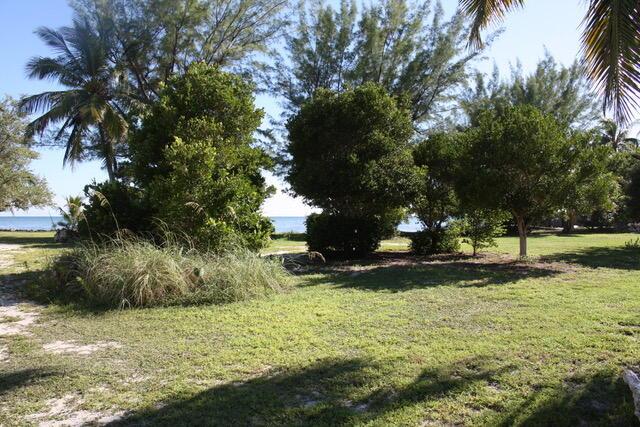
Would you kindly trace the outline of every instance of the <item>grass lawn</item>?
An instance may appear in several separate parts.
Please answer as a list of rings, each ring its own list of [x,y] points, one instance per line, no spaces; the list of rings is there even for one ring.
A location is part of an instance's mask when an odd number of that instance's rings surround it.
[[[417,259],[399,251],[406,250],[407,239],[385,241],[378,256],[358,263],[329,265],[297,276],[291,290],[270,298],[218,306],[179,307],[97,312],[70,306],[49,305],[39,309],[37,319],[21,334],[0,336],[0,425],[36,424],[53,420],[89,420],[127,425],[421,425],[637,425],[630,393],[620,376],[624,367],[640,368],[640,250],[623,246],[637,234],[581,234],[573,236],[540,235],[529,239],[532,261],[517,263],[508,255],[517,253],[517,238],[501,238],[492,253],[476,259],[466,256]],[[28,284],[48,256],[62,249],[50,243],[48,235],[0,233],[0,243],[24,244],[24,253],[12,253],[14,263],[0,270],[4,283]],[[304,241],[277,238],[268,252],[304,251]]]

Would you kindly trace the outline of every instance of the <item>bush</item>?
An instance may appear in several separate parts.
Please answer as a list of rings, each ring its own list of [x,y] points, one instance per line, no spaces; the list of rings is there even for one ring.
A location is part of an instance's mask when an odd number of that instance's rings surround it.
[[[247,249],[239,249],[222,254],[204,253],[180,245],[170,239],[163,247],[142,239],[118,237],[102,244],[84,243],[58,257],[52,264],[53,277],[45,283],[50,295],[71,302],[84,302],[91,305],[109,308],[142,307],[175,304],[225,303],[257,297],[281,291],[288,281],[289,275],[278,261],[265,259]]]
[[[85,186],[84,192],[87,200],[83,207],[83,219],[78,222],[78,228],[81,236],[86,239],[100,240],[111,237],[124,229],[136,234],[151,232],[152,219],[152,210],[143,198],[141,191],[118,181],[110,181],[101,183],[95,183]]]
[[[320,252],[326,257],[343,258],[358,257],[373,252],[378,248],[383,235],[388,229],[380,219],[374,218],[352,218],[334,214],[310,214],[306,220],[307,231],[306,236],[309,250]]]
[[[363,255],[377,248],[381,235],[388,235],[394,231],[386,229],[382,233],[379,227],[391,223],[381,219],[397,216],[397,212],[407,204],[407,194],[414,176],[410,145],[413,129],[409,111],[379,85],[370,83],[339,93],[321,89],[288,121],[289,142],[287,153],[290,157],[287,179],[293,191],[311,204],[328,212],[320,218],[311,220],[312,235],[309,240],[313,246],[333,254],[348,256]]]
[[[464,237],[463,241],[471,246],[475,257],[478,251],[485,248],[498,246],[494,239],[506,233],[504,222],[511,216],[507,213],[499,211],[481,209],[477,209],[466,214],[463,221],[463,231]]]
[[[446,253],[455,253],[460,251],[460,227],[456,224],[452,224],[446,228],[432,229],[427,229],[412,233],[409,237],[411,241],[410,246],[412,252],[418,255],[430,255]]]

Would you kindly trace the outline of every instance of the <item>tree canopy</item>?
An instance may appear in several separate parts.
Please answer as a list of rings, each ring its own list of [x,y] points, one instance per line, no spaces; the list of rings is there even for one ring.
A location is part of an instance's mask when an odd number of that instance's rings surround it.
[[[30,140],[25,138],[26,122],[26,117],[17,111],[15,104],[12,100],[5,98],[0,103],[0,211],[20,209],[21,210],[36,206],[43,206],[51,203],[51,194],[44,180],[33,173],[29,168],[29,163],[38,157],[37,153],[30,148],[29,144]]]

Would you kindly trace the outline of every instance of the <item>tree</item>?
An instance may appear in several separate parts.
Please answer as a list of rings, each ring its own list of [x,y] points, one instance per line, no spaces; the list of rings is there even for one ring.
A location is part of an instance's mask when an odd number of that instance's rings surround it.
[[[15,104],[11,99],[5,98],[0,103],[0,211],[19,209],[20,210],[35,206],[43,206],[49,204],[51,200],[51,194],[44,180],[29,170],[28,166],[30,162],[38,157],[37,153],[29,147],[30,140],[25,138],[26,120],[25,116],[17,111]]]
[[[640,148],[640,138],[630,136],[630,129],[618,125],[615,121],[605,118],[600,121],[601,135],[601,144],[610,146],[615,152],[636,150]]]
[[[244,82],[240,77],[220,71],[217,67],[199,63],[192,65],[183,76],[172,78],[157,103],[145,118],[131,145],[132,161],[130,167],[134,183],[145,191],[148,202],[154,211],[153,216],[162,221],[172,230],[187,233],[200,245],[219,250],[231,239],[238,239],[240,244],[256,250],[265,245],[273,228],[270,221],[259,213],[261,204],[271,193],[261,174],[261,169],[270,167],[270,160],[262,151],[254,146],[254,134],[262,119],[262,111],[254,107],[253,86]]]
[[[37,134],[43,135],[48,128],[56,128],[54,142],[65,140],[66,145],[63,163],[72,163],[83,159],[86,155],[99,157],[104,163],[110,179],[115,179],[117,168],[116,152],[127,132],[128,124],[123,110],[119,103],[119,80],[117,71],[109,61],[109,49],[101,38],[89,27],[88,23],[75,19],[72,27],[64,27],[58,30],[42,27],[35,32],[58,56],[32,58],[26,66],[30,78],[57,80],[66,89],[58,91],[48,91],[21,99],[21,109],[29,114],[43,110],[45,112],[28,125],[27,132],[30,136]]]
[[[550,54],[546,53],[545,57],[537,63],[536,70],[526,76],[519,65],[512,70],[511,75],[508,79],[502,79],[496,67],[488,80],[485,75],[480,73],[476,74],[475,87],[466,91],[461,100],[461,105],[470,122],[474,123],[480,113],[488,108],[500,108],[519,105],[530,105],[537,108],[543,113],[553,115],[556,120],[564,126],[576,129],[590,128],[599,115],[600,104],[596,97],[590,90],[582,67],[577,61],[567,68],[558,64]]]
[[[527,253],[527,228],[533,222],[561,208],[571,180],[567,171],[574,168],[574,157],[571,153],[571,145],[563,129],[553,117],[544,114],[530,106],[516,106],[499,111],[487,110],[479,116],[477,126],[472,127],[463,135],[466,147],[461,166],[464,175],[459,183],[459,192],[465,206],[480,208],[505,210],[512,214],[517,224],[520,241],[520,256],[525,257]]]
[[[59,207],[58,209],[59,213],[62,218],[62,221],[58,222],[58,225],[63,227],[68,230],[76,232],[78,231],[80,222],[84,217],[82,197],[78,196],[68,196],[65,200],[65,208]]]
[[[480,52],[465,52],[466,33],[461,15],[457,14],[449,21],[443,20],[443,10],[439,5],[432,8],[428,2],[410,3],[404,0],[388,0],[365,8],[358,14],[354,0],[342,0],[338,10],[321,2],[314,3],[309,11],[301,1],[295,24],[295,30],[286,36],[287,55],[272,69],[272,91],[284,99],[287,111],[293,114],[320,88],[341,92],[368,82],[379,84],[394,96],[407,96],[412,119],[417,125],[443,118],[468,78],[468,67]]]
[[[637,64],[640,53],[640,33],[638,26],[640,19],[640,10],[636,1],[604,0],[591,0],[584,21],[584,28],[582,36],[582,52],[584,56],[587,72],[594,86],[604,94],[604,109],[612,108],[617,122],[622,123],[630,118],[640,98],[640,68]],[[482,44],[480,34],[481,30],[496,22],[501,21],[505,14],[524,5],[525,0],[459,0],[462,9],[472,20],[470,39],[471,45],[478,46]]]
[[[597,136],[592,132],[575,132],[570,139],[572,148],[571,153],[574,157],[574,167],[569,170],[569,182],[563,206],[565,221],[564,232],[571,233],[576,225],[578,216],[583,215],[590,215],[596,212],[604,214],[614,211],[621,194],[617,176],[609,170],[609,164],[612,152],[610,148],[597,145]]]
[[[248,74],[253,73],[261,67],[256,63],[262,54],[270,52],[270,44],[286,26],[285,8],[288,2],[283,0],[73,0],[72,4],[74,11],[81,17],[87,20],[95,31],[112,46],[111,54],[115,66],[124,72],[123,77],[132,88],[131,95],[144,104],[149,104],[158,98],[161,86],[166,85],[173,75],[185,73],[192,63],[200,62]]]
[[[495,239],[505,233],[505,222],[508,218],[509,214],[504,212],[488,209],[474,209],[464,215],[463,220],[462,231],[465,237],[463,241],[472,247],[472,255],[475,257],[480,249],[497,246]]]
[[[289,139],[288,153],[291,159],[287,176],[287,180],[295,194],[303,197],[307,203],[323,209],[323,215],[331,215],[343,218],[345,222],[375,222],[382,225],[377,230],[384,230],[389,221],[397,223],[400,219],[399,210],[405,205],[407,189],[412,187],[413,171],[409,141],[413,132],[410,116],[406,107],[390,96],[380,85],[369,83],[341,93],[320,89],[315,96],[301,107],[300,112],[288,121]],[[366,252],[370,250],[370,244],[365,251],[355,247],[353,252]],[[381,235],[377,235],[374,247],[379,243]]]
[[[411,211],[415,214],[424,228],[413,240],[414,251],[424,254],[432,254],[457,250],[457,245],[452,245],[448,243],[459,238],[458,228],[449,226],[453,217],[459,214],[460,207],[457,195],[455,191],[455,183],[458,172],[459,143],[455,133],[434,133],[413,148],[413,160],[417,168],[415,184],[412,190],[411,205]]]

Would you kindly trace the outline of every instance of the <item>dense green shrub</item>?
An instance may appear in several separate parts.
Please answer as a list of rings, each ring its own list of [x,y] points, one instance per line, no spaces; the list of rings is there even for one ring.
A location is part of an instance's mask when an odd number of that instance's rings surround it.
[[[385,92],[379,85],[367,84],[340,94],[324,90],[318,91],[312,99],[304,104],[297,115],[288,122],[290,163],[287,178],[294,192],[311,204],[323,209],[326,214],[319,221],[316,229],[309,233],[311,246],[331,248],[332,253],[346,250],[348,255],[363,254],[376,248],[382,234],[379,229],[382,224],[367,224],[374,218],[401,218],[398,212],[406,203],[407,190],[414,175],[409,141],[413,133],[410,114],[404,106]],[[324,221],[336,222],[342,232],[332,232],[329,227],[323,227]],[[351,243],[354,239],[359,242],[354,250]],[[321,237],[320,230],[327,231],[328,235]],[[366,237],[362,233],[372,233]],[[314,242],[323,242],[320,246]]]
[[[100,240],[112,237],[120,231],[127,230],[135,234],[149,233],[152,229],[152,221],[153,211],[143,197],[141,190],[118,181],[108,181],[101,183],[95,183],[85,186],[84,192],[87,200],[84,205],[83,218],[78,224],[79,231],[82,237],[86,239]]]
[[[84,243],[61,255],[53,261],[50,269],[54,274],[43,283],[52,297],[108,308],[143,307],[173,304],[225,303],[257,297],[280,291],[285,287],[290,277],[278,260],[269,260],[245,249],[232,250],[221,254],[197,251],[165,238],[165,244],[160,246],[152,242],[136,238],[117,237],[101,244]]]
[[[457,223],[441,228],[425,229],[408,235],[411,241],[410,246],[411,251],[418,255],[429,255],[451,253],[459,252],[460,248],[460,242],[461,230]]]
[[[271,166],[271,159],[254,144],[254,135],[264,114],[254,106],[253,87],[239,77],[210,66],[199,63],[192,65],[184,75],[172,78],[133,134],[129,145],[130,161],[122,166],[121,181],[92,185],[87,188],[87,220],[83,227],[83,235],[113,235],[114,231],[127,229],[135,233],[161,235],[164,228],[183,231],[200,249],[221,251],[231,244],[257,250],[266,245],[273,230],[272,222],[261,214],[260,206],[273,190],[265,184],[261,171]]]
[[[321,213],[309,215],[306,220],[307,233],[306,238],[309,250],[319,252],[328,257],[339,257],[346,258],[363,256],[376,250],[389,227],[380,219],[375,217],[359,218],[347,217],[342,215]]]

